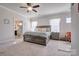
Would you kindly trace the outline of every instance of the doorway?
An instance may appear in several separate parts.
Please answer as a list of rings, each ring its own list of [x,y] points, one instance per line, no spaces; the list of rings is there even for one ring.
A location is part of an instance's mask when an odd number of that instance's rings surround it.
[[[15,31],[14,29],[15,38],[21,38],[23,34],[23,21],[19,20],[15,20]]]

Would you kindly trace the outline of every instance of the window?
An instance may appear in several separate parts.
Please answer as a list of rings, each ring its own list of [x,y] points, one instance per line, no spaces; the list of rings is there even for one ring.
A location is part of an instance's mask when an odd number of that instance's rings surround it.
[[[66,18],[66,23],[71,23],[71,18]]]
[[[52,19],[50,20],[51,30],[53,32],[60,32],[60,18],[56,18],[58,19]]]
[[[32,24],[32,31],[35,31],[37,25],[37,21],[33,21]]]

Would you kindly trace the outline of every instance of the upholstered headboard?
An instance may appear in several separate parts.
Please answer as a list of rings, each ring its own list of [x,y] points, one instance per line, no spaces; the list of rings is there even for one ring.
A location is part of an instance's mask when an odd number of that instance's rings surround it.
[[[36,27],[36,31],[43,32],[51,32],[51,26],[49,25],[45,25],[41,26],[38,26]]]

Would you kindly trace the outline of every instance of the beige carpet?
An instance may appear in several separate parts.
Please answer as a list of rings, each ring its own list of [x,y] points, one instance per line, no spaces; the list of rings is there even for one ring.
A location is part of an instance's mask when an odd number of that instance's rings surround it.
[[[44,46],[32,43],[21,41],[23,42],[19,41],[21,42],[18,41],[19,43],[13,45],[5,48],[0,49],[0,55],[3,56],[70,56],[71,54],[70,50],[71,48],[71,44],[69,42],[59,41],[54,40],[50,40],[47,46]]]

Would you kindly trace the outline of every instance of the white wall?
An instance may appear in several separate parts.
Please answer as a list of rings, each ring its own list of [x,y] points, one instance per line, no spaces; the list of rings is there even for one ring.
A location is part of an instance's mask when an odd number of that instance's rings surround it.
[[[2,6],[0,6],[0,46],[2,42],[3,44],[4,42],[4,44],[15,40],[14,37],[15,39],[14,32],[14,17],[18,17],[19,19],[23,21],[23,33],[29,30],[29,25],[30,21],[25,17],[16,12],[14,12],[14,11]],[[9,24],[4,24],[4,19],[8,19],[9,20]]]
[[[71,7],[71,11],[72,23],[72,51],[73,51],[72,55],[78,55],[79,57],[79,15],[78,8],[78,4],[76,3],[77,4],[73,4],[75,5]]]
[[[38,21],[38,26],[41,25],[49,25],[49,20],[57,18],[61,18],[60,27],[60,32],[63,33],[68,32],[66,31],[71,31],[71,24],[67,24],[66,22],[66,18],[69,17],[71,17],[71,14],[69,12],[66,12],[57,14],[42,16],[37,18],[32,19],[32,21]]]

